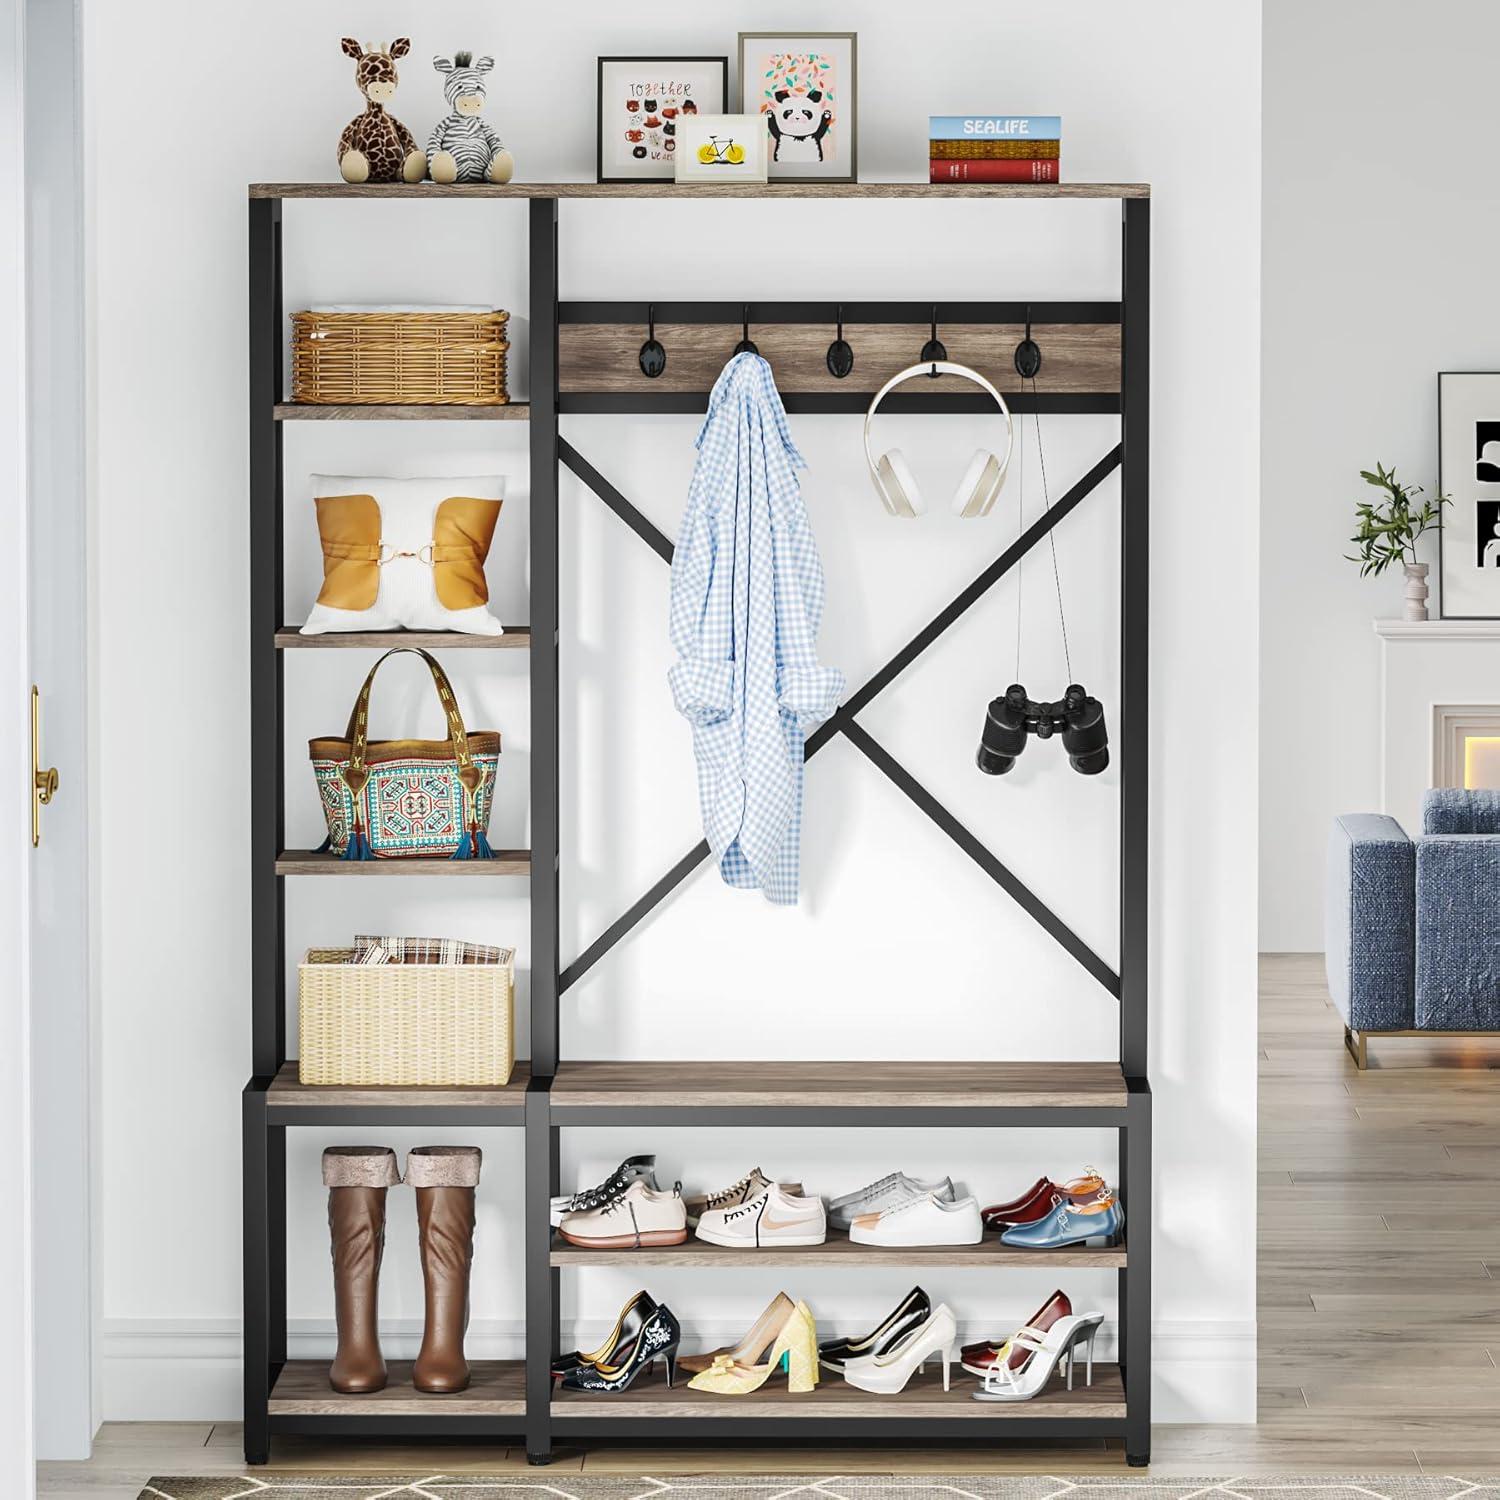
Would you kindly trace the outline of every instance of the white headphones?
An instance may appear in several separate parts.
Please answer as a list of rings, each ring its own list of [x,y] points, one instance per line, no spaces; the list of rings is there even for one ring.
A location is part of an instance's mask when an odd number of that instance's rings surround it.
[[[874,486],[888,512],[894,516],[915,517],[925,513],[926,505],[906,458],[899,449],[893,448],[875,458],[870,447],[870,424],[882,401],[897,385],[917,377],[938,373],[954,375],[980,386],[995,400],[1005,417],[1007,429],[1006,451],[1003,460],[987,449],[978,449],[971,458],[954,493],[952,504],[955,514],[965,518],[985,516],[995,503],[1005,478],[1014,445],[1012,414],[1000,392],[991,382],[970,367],[942,360],[923,362],[904,369],[891,378],[874,397],[867,412],[863,432],[865,454]]]

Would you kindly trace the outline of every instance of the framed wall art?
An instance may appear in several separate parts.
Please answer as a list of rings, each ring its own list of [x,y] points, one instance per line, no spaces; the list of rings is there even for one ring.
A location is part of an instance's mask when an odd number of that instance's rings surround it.
[[[1444,372],[1439,374],[1439,493],[1451,496],[1451,504],[1444,507],[1439,531],[1440,615],[1448,619],[1500,619],[1500,373]]]
[[[728,57],[602,57],[598,57],[597,178],[598,182],[640,182],[673,179],[680,132],[685,120],[699,114],[720,115],[728,108]]]
[[[739,33],[739,110],[762,115],[767,132],[769,181],[857,181],[856,118],[856,33],[832,32],[778,33]]]
[[[767,181],[767,137],[760,118],[753,114],[698,114],[681,121],[676,156],[676,181],[680,183],[764,185]]]

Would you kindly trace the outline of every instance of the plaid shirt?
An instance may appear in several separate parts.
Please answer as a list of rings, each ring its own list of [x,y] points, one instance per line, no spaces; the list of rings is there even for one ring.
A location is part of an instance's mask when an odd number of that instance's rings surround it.
[[[832,714],[845,683],[842,672],[819,665],[814,648],[824,600],[824,578],[795,473],[806,464],[794,446],[768,363],[749,352],[732,358],[714,387],[697,441],[698,457],[672,565],[670,631],[678,659],[668,675],[677,709],[692,723],[704,831],[727,885],[760,889],[773,904],[793,904],[797,901],[805,731]]]

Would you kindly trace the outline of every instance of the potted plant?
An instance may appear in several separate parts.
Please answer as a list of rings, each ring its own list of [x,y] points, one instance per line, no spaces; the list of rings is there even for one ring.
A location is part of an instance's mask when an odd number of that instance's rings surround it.
[[[1416,542],[1427,530],[1440,523],[1441,507],[1451,502],[1451,497],[1437,494],[1418,503],[1423,487],[1403,485],[1397,480],[1394,469],[1387,470],[1377,461],[1374,471],[1359,471],[1363,480],[1383,493],[1378,501],[1363,501],[1356,503],[1357,531],[1352,540],[1358,551],[1347,559],[1360,563],[1361,576],[1378,575],[1400,560],[1406,577],[1405,620],[1427,621],[1428,563],[1416,561]]]

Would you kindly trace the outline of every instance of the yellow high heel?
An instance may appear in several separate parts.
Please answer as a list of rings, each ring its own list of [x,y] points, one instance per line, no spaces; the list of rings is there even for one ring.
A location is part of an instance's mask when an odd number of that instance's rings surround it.
[[[786,1368],[790,1394],[813,1392],[819,1380],[816,1327],[810,1308],[800,1300],[783,1311],[777,1303],[790,1301],[782,1295],[768,1309],[752,1332],[737,1350],[716,1355],[711,1366],[691,1379],[689,1388],[727,1395],[745,1395],[760,1389],[775,1370]],[[752,1355],[749,1346],[756,1331],[764,1335],[759,1349]],[[763,1364],[757,1357],[769,1344],[769,1353]]]

